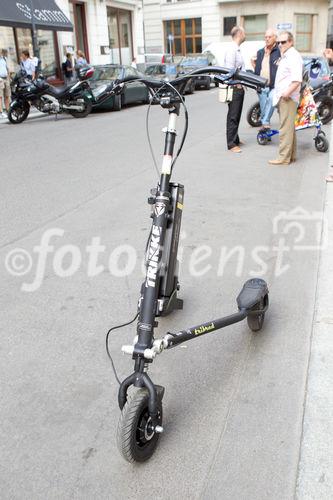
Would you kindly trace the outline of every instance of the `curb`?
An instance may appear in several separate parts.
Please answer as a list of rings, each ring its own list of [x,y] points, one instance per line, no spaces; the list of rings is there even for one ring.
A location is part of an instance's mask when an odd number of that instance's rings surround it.
[[[323,231],[321,241],[323,247],[320,254],[317,288],[311,341],[310,354],[304,411],[302,440],[300,448],[300,457],[296,490],[296,498],[300,500],[332,498],[333,484],[333,396],[333,291],[332,281],[333,269],[333,186],[332,182],[327,182],[324,205],[323,222]],[[333,170],[333,146],[330,151],[329,168],[330,174]],[[331,140],[333,135],[333,122],[331,128]]]

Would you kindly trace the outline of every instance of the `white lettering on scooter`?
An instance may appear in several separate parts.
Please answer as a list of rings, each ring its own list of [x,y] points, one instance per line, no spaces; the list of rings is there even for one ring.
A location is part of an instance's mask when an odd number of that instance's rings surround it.
[[[153,225],[152,230],[148,252],[147,263],[147,269],[146,280],[145,287],[155,287],[157,271],[158,267],[158,262],[160,247],[161,227]]]

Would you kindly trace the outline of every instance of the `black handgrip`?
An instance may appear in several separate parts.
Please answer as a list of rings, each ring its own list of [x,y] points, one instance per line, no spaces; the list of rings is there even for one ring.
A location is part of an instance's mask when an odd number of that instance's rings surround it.
[[[257,75],[251,72],[241,71],[236,71],[235,78],[239,81],[245,83],[243,84],[249,83],[249,84],[259,88],[263,88],[267,85],[268,81],[267,79]]]
[[[207,67],[199,68],[191,72],[186,75],[188,77],[199,74],[207,74],[226,75],[230,74],[230,80],[237,80],[238,83],[248,84],[256,88],[263,88],[268,84],[268,80],[253,73],[239,70],[234,71],[233,69],[223,67],[215,66],[209,66]],[[179,79],[173,80],[172,85],[176,82],[181,80],[181,78],[177,78]]]

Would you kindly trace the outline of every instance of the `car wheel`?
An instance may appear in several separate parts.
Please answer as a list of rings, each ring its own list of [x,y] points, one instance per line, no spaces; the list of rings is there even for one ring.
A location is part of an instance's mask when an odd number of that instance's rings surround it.
[[[114,98],[114,103],[113,110],[116,111],[120,111],[122,107],[122,102],[121,95],[115,95]]]
[[[193,80],[191,80],[188,86],[187,91],[186,93],[189,94],[193,94],[195,89],[195,82],[194,84]]]

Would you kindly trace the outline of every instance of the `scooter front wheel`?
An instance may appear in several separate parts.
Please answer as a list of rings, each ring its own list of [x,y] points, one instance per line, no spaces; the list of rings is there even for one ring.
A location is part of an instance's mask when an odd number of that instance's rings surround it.
[[[159,438],[159,434],[154,430],[148,408],[148,404],[149,394],[147,389],[138,389],[132,398],[127,401],[122,410],[118,425],[117,434],[117,442],[118,448],[122,456],[129,462],[143,462],[149,459],[153,454],[156,448]],[[162,426],[162,401],[158,397],[158,425]]]

